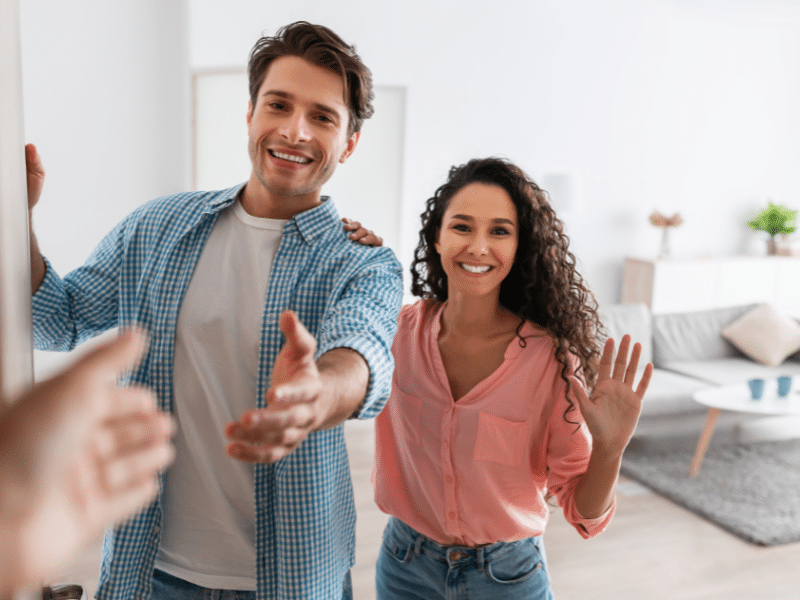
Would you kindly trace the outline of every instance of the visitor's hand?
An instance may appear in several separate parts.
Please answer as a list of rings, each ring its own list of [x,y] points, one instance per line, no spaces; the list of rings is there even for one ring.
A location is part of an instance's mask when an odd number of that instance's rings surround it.
[[[40,157],[34,144],[26,144],[25,149],[27,183],[28,205],[30,211],[38,202],[42,192],[45,176],[45,171]]]
[[[146,335],[131,331],[92,351],[63,373],[35,386],[0,415],[0,536],[17,537],[1,544],[13,556],[11,578],[2,577],[4,585],[35,584],[74,557],[75,553],[98,536],[104,528],[128,517],[154,497],[158,489],[157,474],[172,461],[173,450],[169,441],[173,428],[172,419],[156,410],[154,396],[144,388],[118,388],[115,378],[135,365],[146,346]]]
[[[358,222],[343,217],[342,220],[345,224],[344,229],[351,232],[348,237],[353,241],[363,245],[374,246],[383,246],[383,239],[372,231],[365,228]]]
[[[285,311],[280,318],[280,325],[286,341],[273,366],[270,388],[267,393],[267,408],[250,410],[244,413],[239,421],[228,424],[225,429],[225,435],[232,441],[227,448],[227,453],[234,458],[248,462],[272,463],[291,453],[328,415],[330,408],[324,395],[320,374],[315,361],[316,341],[292,311]]]
[[[641,344],[635,343],[628,363],[628,352],[631,340],[630,336],[626,334],[622,339],[616,360],[613,360],[614,350],[614,339],[607,339],[599,366],[598,379],[590,398],[579,380],[573,376],[570,378],[581,413],[592,436],[593,446],[615,453],[622,453],[633,435],[641,410],[642,402],[653,371],[653,365],[649,362],[635,391],[633,386],[641,353]]]

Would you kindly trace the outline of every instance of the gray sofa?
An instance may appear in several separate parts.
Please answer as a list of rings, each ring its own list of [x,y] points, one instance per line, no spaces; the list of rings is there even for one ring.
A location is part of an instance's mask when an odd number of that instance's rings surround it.
[[[770,379],[786,374],[800,379],[800,353],[791,356],[778,367],[768,367],[749,359],[719,334],[723,328],[756,306],[752,305],[676,314],[652,315],[644,304],[613,304],[600,307],[600,316],[609,336],[618,341],[626,332],[643,345],[643,358],[640,363],[640,375],[647,361],[653,362],[655,369],[642,409],[642,419],[659,416],[704,413],[708,410],[692,400],[692,392],[705,388],[742,382],[755,377]]]

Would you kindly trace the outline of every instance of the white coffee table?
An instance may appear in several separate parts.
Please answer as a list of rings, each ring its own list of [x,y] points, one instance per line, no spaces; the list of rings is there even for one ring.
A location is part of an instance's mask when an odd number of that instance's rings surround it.
[[[693,478],[698,472],[714,431],[717,419],[722,410],[769,416],[782,415],[800,414],[800,389],[793,389],[787,397],[781,398],[777,396],[777,384],[775,379],[767,379],[764,392],[760,400],[753,400],[747,383],[725,386],[697,391],[693,395],[693,399],[699,403],[709,407],[707,419],[699,440],[689,474]],[[795,382],[795,387],[800,388],[800,382]]]

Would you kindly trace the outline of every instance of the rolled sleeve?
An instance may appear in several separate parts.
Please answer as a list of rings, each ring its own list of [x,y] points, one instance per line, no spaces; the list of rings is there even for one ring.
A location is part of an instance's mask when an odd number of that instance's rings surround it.
[[[119,283],[123,267],[124,243],[123,235],[125,224],[124,220],[102,240],[82,266],[72,271],[62,278],[58,275],[50,262],[45,258],[46,271],[44,280],[32,298],[34,346],[39,350],[54,351],[71,350],[80,343],[116,326],[118,322],[119,300]]]
[[[63,280],[57,275],[50,262],[44,257],[46,271],[44,279],[32,297],[33,335],[34,347],[39,350],[49,350],[54,351],[71,349],[75,344],[75,329],[68,327],[69,319],[69,304],[67,291]]]
[[[564,419],[564,412],[568,407],[565,396],[558,409],[553,412],[550,425],[551,429],[548,457],[549,474],[548,479],[548,489],[557,499],[566,519],[578,532],[584,538],[593,537],[604,531],[612,519],[616,508],[616,502],[601,516],[589,519],[582,517],[575,505],[575,495],[578,482],[587,469],[592,449],[591,436],[577,406],[567,414],[568,422]]]
[[[346,347],[358,352],[367,363],[370,373],[368,388],[363,403],[352,417],[362,419],[372,418],[379,414],[391,392],[391,380],[394,364],[391,348],[397,328],[397,321],[402,299],[402,277],[400,265],[390,250],[386,249],[358,267],[358,271],[347,283],[342,294],[327,312],[318,336],[318,357],[335,348]]]

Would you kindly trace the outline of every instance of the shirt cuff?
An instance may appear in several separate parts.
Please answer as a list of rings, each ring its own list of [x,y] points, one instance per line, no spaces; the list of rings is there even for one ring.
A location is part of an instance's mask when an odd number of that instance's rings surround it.
[[[609,524],[612,519],[616,509],[616,499],[611,506],[599,517],[589,519],[582,517],[575,507],[574,511],[577,518],[573,523],[581,536],[585,539],[593,537],[603,532]]]
[[[46,270],[44,279],[31,299],[32,309],[32,319],[34,339],[34,346],[40,350],[63,350],[68,349],[58,344],[53,345],[51,340],[57,338],[63,327],[59,317],[66,292],[63,280],[58,275],[48,260],[44,258]]]
[[[386,350],[377,346],[374,339],[362,336],[354,335],[327,342],[318,349],[318,357],[335,348],[348,348],[360,354],[367,364],[370,375],[366,394],[360,406],[350,418],[366,419],[373,418],[379,414],[389,396],[391,377],[394,366],[390,351],[387,356]]]

